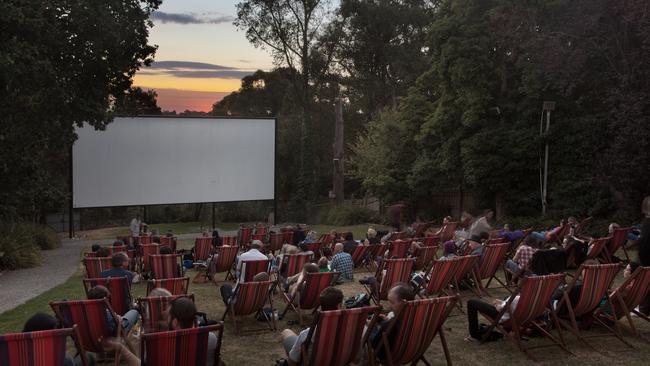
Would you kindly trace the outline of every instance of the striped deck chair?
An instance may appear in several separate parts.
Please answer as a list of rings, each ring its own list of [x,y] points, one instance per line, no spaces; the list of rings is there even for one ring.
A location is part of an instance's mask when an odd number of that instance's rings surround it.
[[[251,282],[258,273],[264,272],[269,273],[270,269],[271,261],[268,259],[264,260],[250,260],[241,262],[240,274],[239,278],[240,282]]]
[[[381,342],[375,347],[373,356],[379,358],[382,364],[391,365],[416,364],[421,360],[429,366],[429,362],[423,356],[438,333],[448,366],[452,364],[443,328],[444,323],[453,309],[458,296],[447,296],[434,298],[409,301],[403,303],[391,323],[381,337]]]
[[[632,313],[650,323],[650,318],[636,309],[650,292],[650,267],[638,267],[630,277],[609,294],[609,301],[613,307],[609,310],[599,309],[595,318],[598,322],[603,323],[598,316],[603,316],[613,321],[620,333],[620,329],[617,325],[620,319],[626,318],[633,334],[642,339],[648,341],[635,327],[631,314]]]
[[[239,249],[237,246],[224,246],[226,245],[215,248],[215,254],[212,259],[209,270],[210,276],[215,283],[217,282],[216,278],[216,274],[226,272],[225,281],[229,279],[234,279],[233,269],[235,262]]]
[[[363,307],[351,309],[325,311],[317,312],[312,325],[305,341],[301,347],[301,365],[336,366],[347,365],[355,361],[361,353],[362,347],[366,347],[368,334],[364,334],[364,327],[369,316],[373,315],[372,319],[368,325],[368,329],[373,329],[380,307]],[[368,348],[365,348],[370,359],[371,355]]]
[[[151,271],[151,265],[149,256],[159,254],[160,244],[144,244],[139,246],[140,250],[140,272],[147,273]]]
[[[224,321],[229,314],[233,321],[236,335],[240,335],[240,327],[237,321],[237,317],[253,314],[262,314],[271,330],[276,331],[276,324],[274,316],[269,316],[263,309],[268,302],[272,313],[274,312],[271,293],[271,281],[264,281],[262,282],[239,282],[235,288],[232,296],[221,320]]]
[[[169,330],[169,325],[167,312],[171,303],[176,299],[182,297],[188,298],[194,303],[194,297],[193,293],[188,295],[177,295],[166,297],[140,297],[137,301],[141,318],[143,333],[151,333]]]
[[[281,233],[273,233],[273,232],[269,234],[269,248],[268,248],[271,253],[274,253],[280,250],[285,242],[284,241],[284,235]]]
[[[631,228],[628,227],[624,228],[616,228],[611,235],[611,238],[609,242],[607,247],[607,251],[612,257],[618,250],[622,248],[624,252],[627,261],[629,262],[630,260],[627,250],[625,245],[627,241],[627,236],[631,229]]]
[[[415,232],[413,237],[418,238],[424,236],[424,234],[434,223],[432,220],[431,222],[419,223],[413,225],[413,228]]]
[[[403,240],[406,239],[407,233],[404,231],[400,231],[398,232],[394,232],[391,237],[391,239],[395,241],[399,240]]]
[[[51,307],[59,320],[64,327],[70,328],[77,324],[79,335],[78,342],[85,351],[97,353],[103,352],[103,348],[101,344],[100,339],[111,337],[115,337],[119,340],[122,336],[122,327],[117,321],[117,315],[112,309],[107,299],[99,299],[95,300],[57,301],[50,302]],[[119,365],[119,351],[115,357],[115,366]],[[112,319],[110,322],[106,314],[111,314]],[[116,330],[114,334],[112,330]]]
[[[161,238],[160,236],[160,244],[163,245],[169,246],[172,250],[172,251],[176,252],[177,237],[162,236]]]
[[[584,219],[577,224],[575,229],[574,232],[574,236],[581,236],[586,227],[588,227],[593,221],[593,216],[592,218],[591,216]]]
[[[432,236],[427,236],[423,238],[421,238],[417,241],[421,241],[423,246],[440,246],[441,242],[441,236],[437,235],[430,235]]]
[[[211,254],[212,250],[212,237],[195,237],[194,254],[194,262],[203,263],[207,261]]]
[[[440,232],[441,242],[445,242],[445,241],[453,239],[456,231],[460,223],[458,222],[449,222],[443,226]]]
[[[264,234],[252,234],[251,237],[251,241],[258,240],[265,244],[266,241],[266,235]]]
[[[151,244],[153,243],[152,238],[153,240],[152,236],[146,235],[140,235],[138,241],[139,245],[144,245]]]
[[[351,256],[352,256],[352,260],[355,268],[365,264],[366,261],[370,251],[372,247],[367,245],[359,245],[357,246],[356,246]]]
[[[333,240],[333,239],[332,235],[328,233],[329,234],[323,234],[319,237],[318,241],[324,243],[322,244],[328,246],[332,244]]]
[[[526,277],[522,279],[514,293],[508,299],[506,304],[494,319],[482,314],[491,323],[484,333],[482,342],[486,341],[495,327],[510,338],[520,350],[533,361],[534,359],[528,350],[536,348],[557,346],[567,353],[572,354],[566,347],[562,333],[555,310],[551,307],[551,300],[555,291],[564,280],[564,274],[553,274],[544,276]],[[525,347],[521,339],[522,332],[532,326],[553,343],[538,345],[531,347]],[[548,309],[559,335],[559,340],[542,327],[537,324],[536,319],[540,318]],[[509,319],[502,322],[504,315],[508,310],[513,308],[512,303],[519,296],[515,307],[509,314]]]
[[[322,250],[323,246],[323,242],[314,242],[310,243],[306,243],[300,245],[304,251],[309,251],[313,252],[314,256],[314,258],[319,258],[324,255],[323,254]]]
[[[287,254],[283,256],[278,271],[279,276],[285,279],[301,272],[304,265],[310,261],[312,257],[312,255],[308,253],[299,253],[295,254]],[[255,274],[260,273],[256,272]]]
[[[284,230],[282,231],[283,239],[283,243],[293,243],[293,230]]]
[[[320,305],[320,294],[324,289],[328,287],[337,280],[339,276],[339,272],[323,272],[319,273],[307,273],[300,293],[293,297],[289,293],[283,292],[283,298],[287,304],[281,316],[284,317],[290,308],[298,314],[300,325],[304,327],[303,314],[301,310],[316,310]],[[296,297],[298,297],[298,302],[296,305]]]
[[[255,235],[261,235],[266,236],[268,233],[268,227],[263,225],[257,225],[255,228]]]
[[[169,254],[163,255],[157,254],[159,255],[150,255],[149,259],[153,275],[153,277],[157,279],[174,278],[183,277],[183,272],[182,259],[180,254]]]
[[[382,266],[377,271],[375,277],[379,286],[379,292],[375,293],[366,284],[364,286],[375,303],[379,305],[381,300],[387,300],[388,292],[393,285],[400,282],[409,283],[415,259],[413,258],[403,258],[401,259],[387,259],[383,261]]]
[[[368,256],[366,262],[368,268],[370,269],[370,267],[375,267],[375,271],[376,270],[378,266],[377,261],[378,257],[383,257],[385,252],[386,252],[386,244],[377,244],[375,245],[370,245],[371,250],[370,248],[368,251]]]
[[[488,289],[493,278],[506,289],[509,288],[496,275],[497,270],[502,266],[506,259],[506,256],[509,250],[510,243],[506,242],[507,243],[489,244],[485,245],[482,253],[481,258],[476,274],[477,282],[475,287],[477,295],[480,297],[482,292],[489,296]],[[483,287],[483,280],[488,280],[487,284]]]
[[[251,227],[241,227],[238,231],[237,237],[238,239],[238,243],[241,248],[247,248],[249,245],[251,241],[251,237],[253,232],[253,228]]]
[[[127,247],[126,245],[122,245],[120,246],[107,246],[104,248],[108,249],[108,250],[111,255],[118,252],[122,252],[127,253]]]
[[[221,239],[221,244],[225,246],[238,246],[237,239],[238,237],[234,235],[228,235],[226,236],[222,236]]]
[[[602,258],[606,263],[611,263],[611,256],[607,251],[607,247],[611,237],[604,237],[600,238],[593,238],[589,241],[587,255],[584,260]]]
[[[0,335],[0,365],[15,366],[65,366],[67,336],[72,337],[75,341],[78,352],[83,365],[88,365],[88,361],[84,349],[77,341],[79,337],[78,327],[74,326],[70,328],[18,333],[11,333]]]
[[[411,240],[406,240],[398,239],[389,243],[388,248],[389,252],[386,258],[406,258],[411,244]]]
[[[83,279],[83,285],[87,296],[90,289],[98,285],[106,287],[110,292],[110,304],[113,310],[119,315],[123,315],[132,308],[132,304],[133,300],[130,289],[130,285],[127,277],[116,277],[112,278],[97,278]]]
[[[172,295],[182,295],[187,294],[189,286],[190,277],[181,277],[177,278],[152,279],[147,282],[147,295],[155,288],[164,288],[171,292]]]
[[[112,267],[111,261],[111,257],[88,257],[83,259],[83,261],[86,271],[86,278],[99,278],[100,273],[105,270],[111,269]]]
[[[438,250],[438,246],[422,246],[417,249],[415,255],[416,261],[414,264],[414,271],[421,270],[426,272],[431,264],[431,262],[435,259],[437,250]]]
[[[416,289],[416,293],[421,297],[432,296],[437,296],[448,292],[449,287],[453,283],[455,274],[464,262],[466,260],[461,257],[455,257],[445,260],[438,260],[434,261],[430,271],[427,273],[426,277],[428,281],[424,287],[423,291],[421,292]]]
[[[474,270],[478,264],[480,259],[480,255],[467,255],[465,256],[459,256],[460,261],[457,265],[456,270],[453,276],[453,283],[455,287],[457,294],[460,294],[460,284],[467,281],[469,279],[476,283],[479,281],[476,278],[476,274]],[[457,303],[458,308],[462,311],[462,302],[460,299]]]
[[[214,325],[146,334],[143,335],[141,342],[140,354],[143,355],[142,364],[150,365],[163,366],[206,365],[207,360],[213,359],[213,365],[220,365],[220,356],[221,344],[223,337],[223,323],[219,323]],[[208,354],[208,349],[209,335],[216,332],[217,344],[214,354]]]
[[[473,217],[469,216],[459,223],[458,228],[466,230],[470,230],[469,229],[471,226],[473,219]]]
[[[586,316],[592,317],[599,307],[602,299],[606,296],[609,289],[620,268],[619,264],[582,265],[578,270],[574,278],[564,291],[562,299],[558,302],[557,307],[561,324],[568,329],[580,340],[587,345],[591,347],[586,341],[586,338],[605,336],[615,336],[622,342],[631,347],[621,336],[619,332],[604,324],[610,333],[590,335],[586,335],[580,332],[577,319]],[[572,290],[576,286],[579,279],[583,279],[579,292],[575,305],[571,303],[570,294]],[[607,302],[610,308],[613,308],[610,297],[607,295]],[[560,312],[565,309],[568,313],[568,321],[564,319],[567,317]]]

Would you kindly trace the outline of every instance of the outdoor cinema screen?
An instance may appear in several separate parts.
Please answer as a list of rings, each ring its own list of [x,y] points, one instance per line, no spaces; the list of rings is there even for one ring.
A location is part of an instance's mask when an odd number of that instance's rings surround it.
[[[73,208],[186,203],[239,201],[274,199],[275,119],[195,118],[170,117],[123,117],[114,119],[103,132],[86,125],[76,130],[79,139],[73,144]]]

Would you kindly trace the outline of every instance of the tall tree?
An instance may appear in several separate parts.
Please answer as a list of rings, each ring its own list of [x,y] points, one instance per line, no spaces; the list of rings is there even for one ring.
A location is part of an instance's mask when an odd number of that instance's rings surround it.
[[[150,13],[159,6],[161,0],[111,0],[86,2],[55,0],[48,1],[8,0],[0,3],[0,32],[3,38],[0,49],[0,141],[0,214],[11,219],[26,217],[36,219],[41,210],[61,207],[66,194],[66,177],[68,152],[75,137],[74,126],[86,123],[101,129],[111,120],[110,105],[130,88],[133,75],[141,65],[150,63],[156,48],[147,43],[148,32],[152,24],[148,19]]]
[[[126,115],[130,116],[145,115],[162,115],[161,109],[157,104],[157,93],[153,90],[144,91],[141,87],[131,87],[124,95],[117,99],[114,105],[114,110],[117,115]]]

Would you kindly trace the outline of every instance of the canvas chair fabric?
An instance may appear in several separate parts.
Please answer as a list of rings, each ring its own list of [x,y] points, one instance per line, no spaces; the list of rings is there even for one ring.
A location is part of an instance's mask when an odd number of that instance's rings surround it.
[[[183,275],[182,271],[181,258],[180,254],[170,254],[162,255],[159,254],[155,255],[150,255],[149,259],[152,271],[153,277],[157,279],[174,278],[182,277]]]
[[[86,271],[86,278],[100,278],[100,273],[104,271],[112,268],[111,257],[91,257],[89,258],[84,258],[83,261]]]
[[[78,331],[75,325],[70,328],[18,333],[11,333],[0,335],[0,365],[15,366],[64,366],[66,355],[66,343],[68,337],[72,337],[75,341],[83,366],[87,365],[87,361],[85,350],[76,342],[78,338]]]
[[[112,309],[107,299],[91,300],[59,301],[50,302],[50,305],[63,326],[69,328],[77,325],[79,332],[79,342],[84,350],[97,353],[103,352],[100,339],[116,336],[111,332],[111,328],[117,330],[117,334],[117,338],[121,338],[121,325],[117,323],[117,315]],[[106,314],[111,314],[113,323],[110,324]]]
[[[289,293],[283,293],[283,298],[287,304],[282,314],[283,318],[289,309],[291,309],[299,315],[300,324],[303,325],[303,315],[301,310],[314,310],[320,306],[320,295],[323,290],[335,283],[339,276],[339,272],[321,272],[319,273],[307,273],[300,293],[298,294],[299,300],[297,304],[295,304],[295,298],[291,297]]]
[[[153,289],[158,288],[164,288],[171,292],[172,295],[183,295],[188,293],[190,277],[177,277],[179,278],[153,279],[152,279],[147,282],[147,294],[149,294]]]
[[[150,333],[169,330],[169,325],[167,317],[167,312],[172,302],[178,298],[184,297],[189,299],[194,303],[194,297],[193,293],[188,295],[177,295],[166,297],[141,297],[137,300],[142,323],[142,328],[145,333]]]
[[[144,334],[141,341],[141,350],[140,354],[143,355],[143,364],[161,366],[205,365],[209,357],[214,359],[214,365],[219,365],[221,342],[223,338],[223,323],[208,326]],[[209,333],[215,333],[217,337],[217,345],[214,354],[208,354]]]
[[[98,285],[104,286],[109,290],[111,295],[110,300],[110,304],[113,310],[119,315],[123,315],[132,308],[132,303],[133,301],[130,290],[130,284],[127,277],[114,277],[112,278],[97,278],[83,279],[84,288],[87,296],[90,289]]]

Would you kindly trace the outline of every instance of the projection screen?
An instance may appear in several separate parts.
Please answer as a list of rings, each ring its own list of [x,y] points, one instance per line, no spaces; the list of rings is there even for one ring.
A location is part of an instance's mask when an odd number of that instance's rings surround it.
[[[152,117],[114,118],[104,131],[98,131],[87,125],[76,130],[79,139],[73,144],[73,187],[72,192],[74,208],[187,203],[219,202],[274,199],[275,143],[275,119]]]

